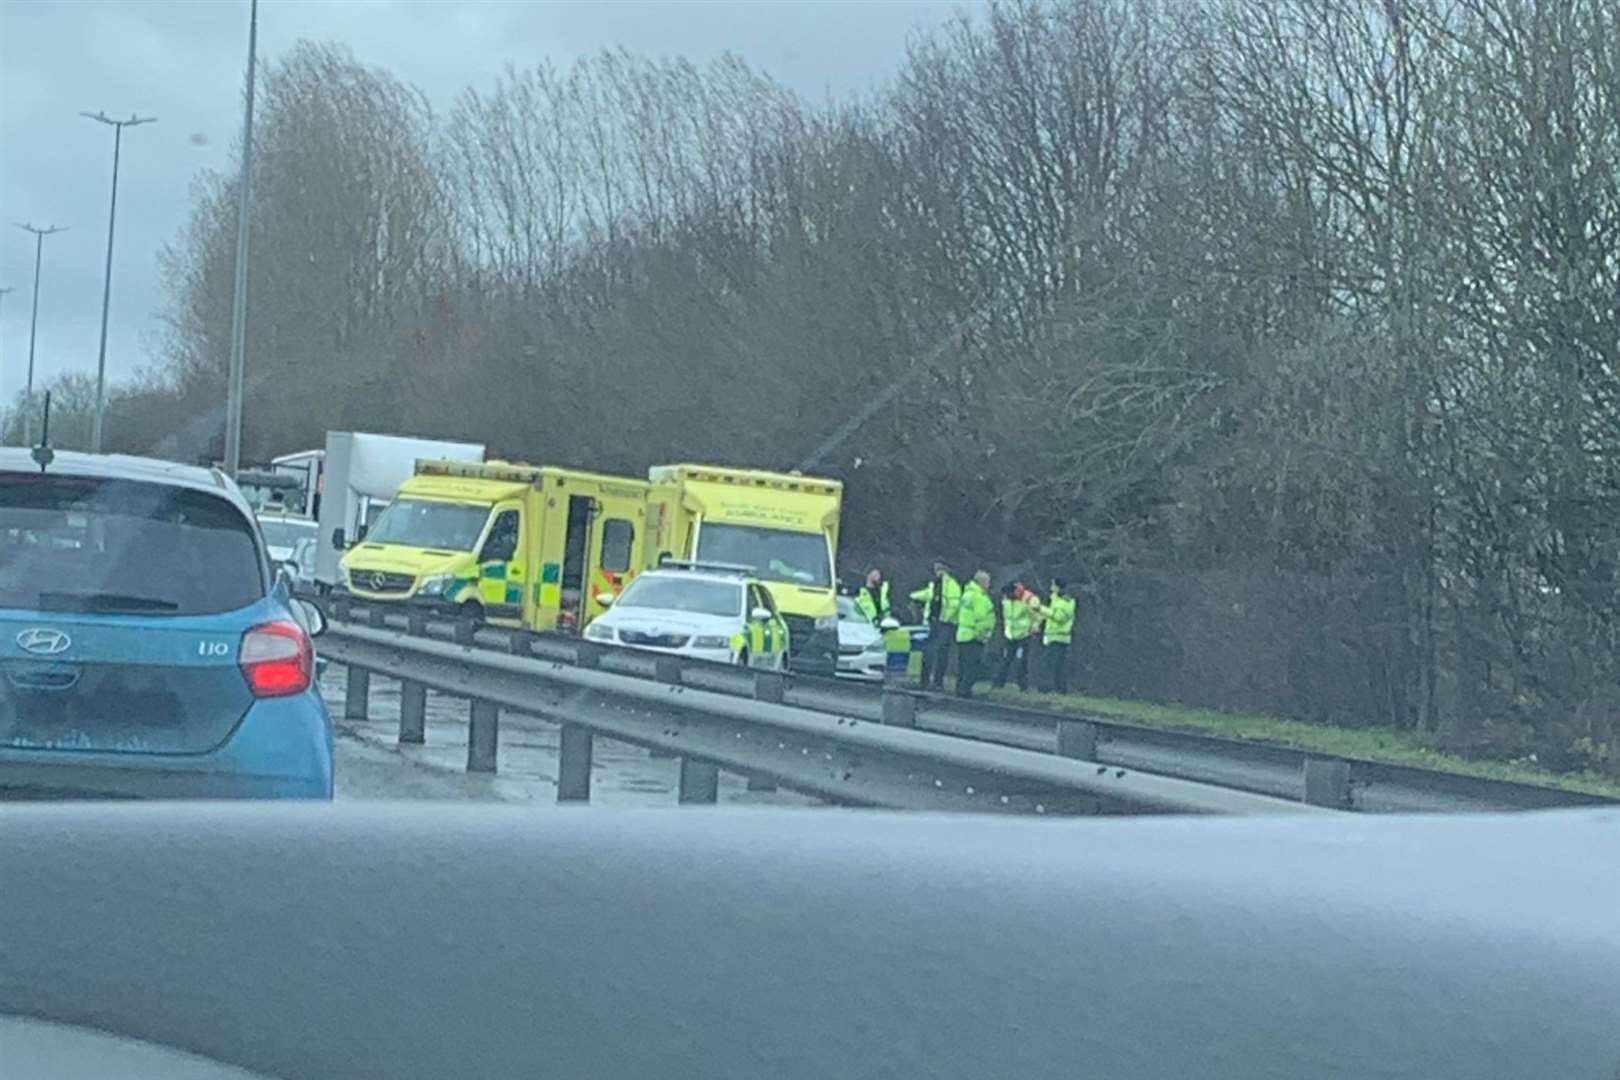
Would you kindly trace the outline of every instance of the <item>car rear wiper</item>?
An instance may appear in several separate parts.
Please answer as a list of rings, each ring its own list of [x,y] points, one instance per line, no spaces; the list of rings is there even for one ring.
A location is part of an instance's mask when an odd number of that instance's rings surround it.
[[[165,599],[113,593],[76,593],[56,591],[39,593],[40,608],[54,610],[72,610],[90,612],[120,612],[173,611],[178,610],[180,604]]]

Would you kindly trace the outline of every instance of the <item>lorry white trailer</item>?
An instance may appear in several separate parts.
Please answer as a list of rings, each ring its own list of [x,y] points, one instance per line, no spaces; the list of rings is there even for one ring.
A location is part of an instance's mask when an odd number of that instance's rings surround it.
[[[344,547],[361,537],[372,518],[395,497],[401,485],[413,475],[417,459],[446,459],[464,461],[484,461],[486,447],[482,444],[355,432],[328,432],[320,472],[319,531],[315,573],[319,586],[329,589],[340,581],[339,563]]]

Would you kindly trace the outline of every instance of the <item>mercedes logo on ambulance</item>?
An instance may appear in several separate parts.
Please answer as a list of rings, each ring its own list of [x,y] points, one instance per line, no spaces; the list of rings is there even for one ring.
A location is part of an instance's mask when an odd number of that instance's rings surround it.
[[[69,635],[62,631],[49,628],[29,628],[17,634],[16,639],[18,646],[27,652],[42,655],[54,655],[62,653],[71,646],[72,640]]]

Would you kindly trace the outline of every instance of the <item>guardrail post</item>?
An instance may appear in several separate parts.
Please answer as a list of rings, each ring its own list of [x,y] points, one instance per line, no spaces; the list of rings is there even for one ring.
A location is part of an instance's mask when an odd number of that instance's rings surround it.
[[[398,742],[402,744],[413,744],[420,745],[425,743],[425,731],[426,685],[408,680],[401,683],[399,728]]]
[[[667,654],[659,654],[654,656],[654,678],[656,682],[673,685],[681,685],[683,665],[679,656]],[[654,759],[665,759],[677,756],[675,753],[658,747],[649,748],[649,756]],[[684,792],[685,763],[683,758],[682,767],[682,789]]]
[[[328,608],[334,621],[344,622],[349,620],[351,612],[351,601],[347,596],[338,595],[331,598]]]
[[[683,662],[679,656],[668,654],[658,654],[655,658],[655,681],[679,686],[682,682]]]
[[[598,670],[605,647],[599,643],[582,639],[575,644],[575,666],[583,669]]]
[[[713,804],[717,802],[718,790],[718,767],[713,763],[689,757],[682,757],[680,763],[678,804]]]
[[[367,720],[368,712],[369,682],[370,672],[351,665],[348,668],[345,694],[344,713],[345,719]]]
[[[510,631],[508,642],[509,652],[513,655],[528,657],[532,657],[531,634],[527,629],[521,628]]]
[[[668,654],[659,654],[654,657],[654,677],[656,682],[673,685],[681,685],[682,681],[683,662],[679,656]],[[675,757],[674,753],[658,748],[650,748],[649,756],[656,759]],[[682,777],[685,775],[683,758]]]
[[[560,735],[557,802],[579,801],[588,803],[590,796],[592,759],[593,755],[593,736],[590,730],[575,724],[561,724]]]
[[[916,724],[916,696],[906,691],[885,687],[881,694],[882,722],[887,725],[914,728]]]
[[[1089,721],[1059,720],[1057,724],[1057,753],[1061,756],[1087,761],[1096,761],[1098,733],[1097,725]]]
[[[471,646],[475,643],[475,635],[478,625],[472,618],[462,618],[457,621],[454,628],[454,643]]]
[[[786,678],[781,672],[771,671],[759,671],[754,673],[754,696],[756,700],[777,704],[783,703],[786,689]]]
[[[420,611],[409,611],[406,618],[408,634],[415,636],[425,636],[427,632],[427,617],[425,613]]]
[[[1304,802],[1311,805],[1338,808],[1347,808],[1351,805],[1350,792],[1350,762],[1334,759],[1306,758],[1303,767]]]
[[[367,610],[367,624],[372,627],[377,628],[382,628],[386,627],[386,620],[387,612],[386,608],[381,605],[374,605]]]
[[[473,698],[470,705],[468,735],[467,772],[496,772],[499,718],[499,707],[493,703]]]

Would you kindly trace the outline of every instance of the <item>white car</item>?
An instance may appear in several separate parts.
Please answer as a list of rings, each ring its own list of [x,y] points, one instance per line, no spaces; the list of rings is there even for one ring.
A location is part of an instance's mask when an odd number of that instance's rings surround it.
[[[788,653],[788,630],[768,591],[743,570],[708,569],[697,564],[688,569],[661,568],[640,574],[611,605],[610,609],[593,620],[583,634],[587,640],[642,650],[683,655],[711,661],[785,671]]]
[[[850,596],[838,596],[837,601],[839,653],[836,672],[839,677],[880,682],[885,676],[887,661],[886,647],[881,630],[866,619]]]
[[[261,514],[256,517],[266,544],[267,551],[273,563],[278,565],[296,559],[295,550],[302,539],[316,540],[319,528],[315,521],[305,518],[275,514]]]
[[[295,545],[290,556],[284,564],[291,574],[295,585],[306,588],[314,588],[315,581],[316,536],[301,537]]]

